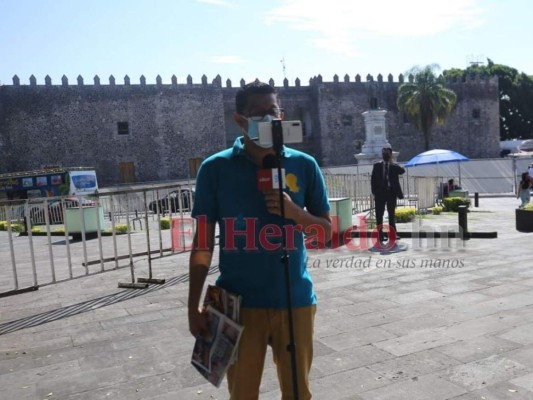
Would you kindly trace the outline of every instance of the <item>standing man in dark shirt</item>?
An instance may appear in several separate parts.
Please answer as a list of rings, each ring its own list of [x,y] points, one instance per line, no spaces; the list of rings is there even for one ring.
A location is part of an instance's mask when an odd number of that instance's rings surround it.
[[[376,220],[379,233],[379,241],[384,243],[385,239],[382,226],[385,207],[386,205],[389,219],[389,225],[396,233],[395,216],[395,210],[398,199],[403,199],[403,194],[399,179],[399,175],[405,174],[405,169],[399,165],[392,162],[392,148],[388,147],[382,148],[382,155],[383,161],[374,164],[371,177],[371,190],[375,200]]]

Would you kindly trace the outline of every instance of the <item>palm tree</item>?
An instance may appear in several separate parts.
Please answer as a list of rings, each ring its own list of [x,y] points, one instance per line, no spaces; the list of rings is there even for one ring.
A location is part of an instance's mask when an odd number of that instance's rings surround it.
[[[397,105],[400,112],[405,112],[407,118],[417,129],[423,133],[425,144],[425,150],[429,150],[429,141],[431,136],[431,132],[434,126],[442,126],[456,104],[457,96],[453,91],[446,88],[442,85],[441,80],[433,71],[437,66],[433,65],[425,67],[421,70],[417,68],[412,69],[411,73],[414,77],[413,81],[402,84],[398,89]]]

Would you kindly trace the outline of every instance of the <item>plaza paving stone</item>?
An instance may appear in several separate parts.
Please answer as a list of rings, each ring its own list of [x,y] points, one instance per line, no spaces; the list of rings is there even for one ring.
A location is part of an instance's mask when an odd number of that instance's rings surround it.
[[[514,209],[518,202],[512,197],[480,198],[481,209],[472,208],[468,216],[470,231],[498,231],[498,239],[474,239],[463,242],[401,240],[407,247],[407,251],[388,254],[372,253],[364,249],[350,250],[345,247],[309,252],[309,265],[319,301],[315,330],[315,355],[311,378],[314,398],[329,400],[476,400],[533,399],[533,259],[530,252],[533,234],[516,232]],[[89,400],[98,399],[228,399],[226,382],[218,389],[207,383],[190,365],[193,341],[187,325],[188,252],[154,258],[152,262],[155,278],[167,278],[166,284],[142,290],[117,288],[117,282],[129,280],[128,260],[121,261],[119,270],[106,265],[107,272],[40,287],[38,291],[0,298],[0,400],[47,399]],[[259,398],[267,400],[280,398],[275,367],[268,355]],[[0,231],[0,290],[9,289],[11,267],[7,234]],[[58,276],[69,277],[64,238],[51,239]],[[418,222],[425,230],[457,225],[457,214],[422,217]],[[84,275],[79,243],[72,246],[74,274]],[[48,260],[47,239],[34,237],[38,257]],[[30,264],[25,261],[20,264],[22,286],[32,283]],[[138,276],[148,275],[146,257],[136,257],[134,263]],[[28,238],[14,237],[14,246],[18,254],[24,254]],[[88,248],[88,259],[98,258],[98,244],[93,241]],[[134,248],[146,239],[142,231],[131,236]],[[38,263],[40,277],[51,275],[47,265]],[[120,239],[119,254],[127,252],[128,242]],[[218,274],[215,266],[207,278],[213,284]],[[399,231],[411,231],[412,224],[398,224]],[[106,252],[113,248],[108,240],[104,245]]]

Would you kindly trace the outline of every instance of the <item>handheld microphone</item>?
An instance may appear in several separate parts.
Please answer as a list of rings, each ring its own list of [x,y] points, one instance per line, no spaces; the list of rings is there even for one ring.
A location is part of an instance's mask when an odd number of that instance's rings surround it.
[[[258,189],[262,191],[274,189],[285,189],[285,171],[282,167],[282,184],[280,188],[279,182],[278,171],[276,167],[276,160],[274,155],[269,154],[264,157],[262,164],[262,168],[258,172]]]

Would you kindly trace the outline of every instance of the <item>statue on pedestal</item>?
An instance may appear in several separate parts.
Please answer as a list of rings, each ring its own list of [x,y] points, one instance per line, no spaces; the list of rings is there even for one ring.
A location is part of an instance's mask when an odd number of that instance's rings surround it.
[[[372,163],[382,160],[382,148],[390,148],[391,146],[387,139],[386,123],[385,116],[387,111],[378,108],[376,99],[374,97],[371,102],[371,109],[362,113],[365,124],[365,141],[362,147],[361,153],[354,155],[358,162],[365,164]],[[397,159],[399,152],[393,152],[393,159]]]

